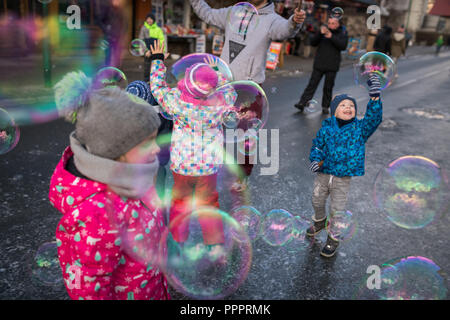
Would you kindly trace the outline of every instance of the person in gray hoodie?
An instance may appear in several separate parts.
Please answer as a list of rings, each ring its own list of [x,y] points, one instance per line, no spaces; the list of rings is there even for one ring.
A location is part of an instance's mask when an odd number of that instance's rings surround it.
[[[192,6],[195,12],[204,22],[217,27],[225,31],[225,41],[221,57],[229,65],[234,76],[235,80],[251,80],[261,85],[265,80],[265,75],[267,52],[272,41],[283,40],[294,37],[300,29],[303,22],[306,16],[305,11],[297,9],[294,14],[289,19],[285,19],[276,13],[274,5],[270,0],[251,0],[248,2],[255,6],[258,11],[258,18],[251,18],[246,31],[239,33],[234,32],[227,21],[228,16],[232,7],[217,9],[213,9],[203,0],[190,0]]]
[[[242,32],[236,32],[230,25],[228,18],[231,13],[232,7],[228,7],[219,9],[213,9],[203,0],[190,0],[192,6],[198,17],[208,24],[213,25],[225,31],[225,40],[222,52],[221,57],[229,66],[234,76],[234,80],[251,80],[261,85],[265,80],[265,74],[267,55],[268,50],[272,41],[281,41],[295,36],[301,28],[306,16],[305,11],[296,9],[293,15],[288,19],[283,18],[275,12],[275,7],[271,0],[248,0],[258,11],[258,16],[251,15],[251,17],[243,16],[241,24],[246,29]],[[249,157],[246,157],[245,164],[240,165],[243,173],[232,186],[231,191],[234,199],[232,206],[234,208],[249,202],[249,197],[247,185],[248,178],[251,174],[254,164],[250,164]]]

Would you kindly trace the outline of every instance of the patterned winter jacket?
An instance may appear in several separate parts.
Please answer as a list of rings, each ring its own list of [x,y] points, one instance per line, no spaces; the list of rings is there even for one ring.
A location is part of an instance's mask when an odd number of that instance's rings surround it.
[[[339,128],[337,120],[334,116],[323,121],[322,126],[313,142],[310,154],[310,161],[324,162],[321,168],[321,172],[339,177],[350,176],[363,176],[365,172],[364,166],[365,158],[365,144],[369,138],[375,131],[382,120],[382,104],[381,99],[375,101],[371,99],[368,104],[366,113],[363,119],[360,120],[356,119],[351,123]]]
[[[137,300],[170,299],[165,277],[154,264],[155,260],[151,257],[157,250],[163,225],[163,218],[154,201],[145,204],[140,200],[122,198],[107,189],[107,185],[75,176],[66,170],[67,162],[74,155],[69,146],[65,151],[61,160],[57,166],[51,179],[49,197],[53,206],[63,214],[56,231],[56,240],[60,264],[67,292],[72,299],[81,300],[95,300],[99,299],[116,300]],[[150,191],[149,199],[157,199],[154,189]]]
[[[196,105],[181,100],[181,91],[177,88],[169,88],[165,80],[166,72],[166,68],[162,60],[153,60],[151,68],[151,87],[152,93],[162,109],[167,113],[173,116],[174,122],[171,145],[171,170],[178,174],[188,176],[202,176],[211,175],[217,173],[223,161],[223,144],[222,113],[225,105],[233,105],[236,98],[236,94],[232,87],[223,91],[223,105],[213,105],[209,106],[201,105]],[[219,86],[226,83],[225,78],[219,73]]]

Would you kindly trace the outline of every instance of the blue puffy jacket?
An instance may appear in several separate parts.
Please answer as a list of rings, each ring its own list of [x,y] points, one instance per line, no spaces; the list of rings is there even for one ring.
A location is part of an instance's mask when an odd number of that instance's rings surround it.
[[[324,173],[339,177],[350,176],[364,176],[365,148],[365,144],[368,139],[375,131],[382,121],[382,104],[381,99],[375,101],[371,99],[368,104],[366,114],[362,120],[355,119],[354,121],[340,128],[334,115],[323,121],[322,126],[313,142],[310,155],[310,162],[315,161],[319,162],[324,161],[320,171]]]

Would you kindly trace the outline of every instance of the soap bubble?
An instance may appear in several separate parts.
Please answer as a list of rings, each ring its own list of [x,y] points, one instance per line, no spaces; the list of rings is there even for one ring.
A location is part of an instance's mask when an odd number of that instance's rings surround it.
[[[178,85],[178,81],[184,78],[187,70],[196,64],[203,63],[210,65],[217,65],[218,72],[222,75],[225,81],[229,82],[233,81],[233,75],[228,65],[221,59],[211,54],[205,53],[195,53],[184,56],[180,59],[172,66],[167,74],[167,82],[170,87],[175,87]]]
[[[254,6],[247,2],[241,2],[236,4],[228,11],[227,18],[227,23],[228,29],[233,33],[238,35],[243,36],[247,35],[249,29],[256,29],[259,22],[259,15],[257,10]]]
[[[128,85],[128,81],[126,75],[120,70],[114,67],[106,67],[99,70],[95,76],[93,81],[93,85],[94,89],[100,89],[110,87],[118,87],[125,90]]]
[[[6,110],[0,108],[0,155],[5,154],[15,148],[19,140],[20,136],[20,132],[19,128],[15,123],[13,118],[9,114]]]
[[[57,249],[57,241],[42,244],[38,249],[33,259],[31,269],[32,275],[32,279],[39,284],[50,286],[62,285],[63,283],[62,271],[60,266]]]
[[[362,299],[399,300],[442,300],[446,299],[448,290],[446,283],[447,277],[440,268],[430,259],[420,256],[407,256],[393,259],[381,265],[379,287],[366,276],[359,287],[355,299]]]
[[[309,113],[313,113],[319,111],[319,104],[317,100],[313,99],[308,102],[307,103],[305,107],[305,111]]]
[[[232,216],[242,227],[248,235],[248,236],[252,241],[256,240],[259,236],[260,229],[261,225],[261,213],[255,208],[251,206],[243,206],[236,209],[232,212]]]
[[[129,51],[130,49],[130,53],[134,56],[144,56],[145,52],[146,54],[147,48],[145,42],[141,39],[135,39],[131,41]]]
[[[297,253],[312,247],[315,241],[315,237],[308,237],[306,234],[306,230],[309,228],[310,224],[308,220],[302,216],[293,216],[293,226],[291,234],[291,239],[283,248],[289,252],[295,252]]]
[[[261,226],[261,234],[263,239],[269,244],[273,246],[281,246],[285,244],[292,239],[291,236],[294,226],[294,219],[292,215],[287,211],[282,209],[275,209],[264,215]]]
[[[332,18],[339,19],[339,20],[342,19],[343,15],[344,15],[344,11],[343,9],[339,7],[334,7],[336,8],[333,8],[330,15]]]
[[[176,290],[187,296],[197,299],[221,299],[233,293],[242,283],[246,279],[251,263],[251,244],[247,234],[238,222],[226,213],[215,208],[202,207],[189,214],[182,214],[169,223],[169,227],[163,235],[161,248],[167,245],[167,258],[160,254],[162,258],[160,263],[168,281]]]
[[[381,89],[383,90],[390,86],[394,78],[396,66],[393,60],[388,56],[380,52],[373,51],[365,54],[360,58],[358,64],[355,64],[354,69],[355,82],[364,88],[368,88],[367,82],[371,74],[377,75],[380,81],[381,85]]]
[[[389,220],[397,226],[408,229],[417,229],[425,227],[442,214],[445,210],[448,200],[449,189],[448,184],[448,179],[445,173],[438,164],[427,158],[419,156],[404,156],[394,161],[378,173],[374,187],[374,200],[377,207],[384,212]]]
[[[269,109],[269,104],[264,90],[257,84],[251,81],[234,81],[218,88],[215,93],[208,97],[210,104],[217,105],[224,105],[223,115],[232,121],[224,123],[224,129],[242,129],[244,132],[251,129],[257,131],[261,129],[265,126],[268,119]],[[225,135],[225,142],[237,142],[244,139],[246,135]],[[234,101],[230,101],[222,102],[223,98],[228,92],[233,92]]]
[[[344,241],[348,240],[353,237],[356,231],[356,223],[355,219],[353,215],[350,211],[338,211],[329,215],[326,222],[326,228],[329,236],[336,240],[340,241]]]

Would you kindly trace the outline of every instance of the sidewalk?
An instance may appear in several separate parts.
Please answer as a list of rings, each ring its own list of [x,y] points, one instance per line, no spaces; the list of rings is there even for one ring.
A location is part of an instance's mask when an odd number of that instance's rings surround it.
[[[0,59],[0,86],[2,90],[0,98],[0,106],[6,107],[16,104],[21,104],[30,105],[40,103],[53,103],[53,90],[50,88],[44,88],[43,81],[42,56],[38,55],[32,55],[25,57],[20,57],[12,59]],[[52,56],[52,63],[53,67],[52,74],[52,80],[54,85],[62,76],[68,72],[82,69],[84,65],[80,61],[89,61],[97,65],[101,64],[103,57],[95,56],[88,52],[79,52],[77,56],[73,57],[64,57]],[[283,68],[279,68],[275,71],[267,70],[267,78],[288,77],[295,77],[311,73],[313,64],[313,58],[306,59],[298,56],[285,56],[284,64]],[[143,76],[144,60],[142,57],[134,57],[129,54],[125,54],[122,64],[121,69],[126,75],[129,82],[136,80],[141,80]],[[407,55],[401,59],[409,59],[417,56],[434,54],[435,50],[435,46],[414,46],[407,49]],[[349,60],[344,57],[342,60],[342,68],[347,68],[354,64],[356,60]],[[167,63],[169,67],[176,61],[168,59]],[[444,47],[442,52],[448,51]]]

